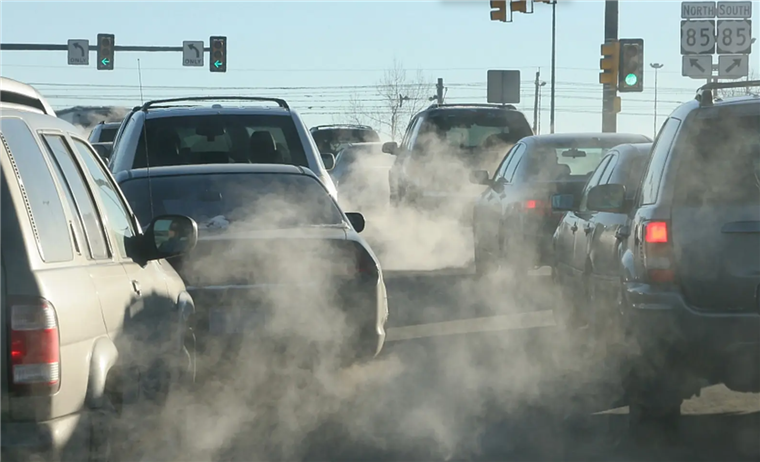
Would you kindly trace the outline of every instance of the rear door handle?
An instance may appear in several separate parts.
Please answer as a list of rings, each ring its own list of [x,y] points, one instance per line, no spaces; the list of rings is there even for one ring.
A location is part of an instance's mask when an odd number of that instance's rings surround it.
[[[578,227],[576,223],[573,223],[570,229],[574,234],[578,229]]]
[[[141,287],[138,281],[136,280],[132,280],[132,286],[134,291],[137,295],[138,297],[141,296]]]
[[[589,224],[584,227],[584,231],[586,234],[590,234],[592,232],[593,228],[593,226]]]

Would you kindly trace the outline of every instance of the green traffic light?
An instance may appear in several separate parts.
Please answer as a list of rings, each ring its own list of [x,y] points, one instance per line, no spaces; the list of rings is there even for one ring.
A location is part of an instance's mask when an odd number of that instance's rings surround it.
[[[632,86],[636,85],[637,81],[638,80],[636,75],[632,73],[630,74],[629,74],[625,77],[625,81],[626,85],[631,86]]]

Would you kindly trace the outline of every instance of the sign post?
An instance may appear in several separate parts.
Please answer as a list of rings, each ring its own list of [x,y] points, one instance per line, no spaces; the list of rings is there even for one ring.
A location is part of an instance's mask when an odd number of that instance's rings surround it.
[[[705,79],[709,82],[715,79],[739,79],[748,76],[752,41],[751,30],[752,1],[699,1],[695,2],[681,2],[681,15],[682,19],[680,27],[681,37],[682,75],[695,79]],[[719,54],[717,65],[713,64],[713,54]],[[717,70],[718,76],[712,75]]]

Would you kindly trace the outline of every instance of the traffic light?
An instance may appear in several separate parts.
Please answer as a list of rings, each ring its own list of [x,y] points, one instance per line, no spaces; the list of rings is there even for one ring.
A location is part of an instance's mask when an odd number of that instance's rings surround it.
[[[496,21],[507,22],[507,9],[506,0],[491,0],[490,2],[491,8],[490,17],[492,21]]]
[[[611,41],[601,45],[601,54],[603,57],[600,61],[600,68],[602,72],[599,76],[599,83],[609,85],[615,88],[618,82],[619,58],[619,43],[616,41]]]
[[[511,12],[532,13],[532,8],[530,12],[528,9],[528,5],[529,1],[511,0]],[[530,3],[532,7],[532,1]]]
[[[643,43],[643,39],[621,39],[619,42],[619,55],[618,88],[619,92],[643,92],[643,72],[644,68]]]
[[[97,70],[114,70],[114,42],[115,36],[112,34],[98,34],[97,39],[98,46],[97,51]]]
[[[211,72],[226,72],[227,61],[226,58],[226,37],[220,36],[212,36],[210,39],[211,59],[209,61]]]

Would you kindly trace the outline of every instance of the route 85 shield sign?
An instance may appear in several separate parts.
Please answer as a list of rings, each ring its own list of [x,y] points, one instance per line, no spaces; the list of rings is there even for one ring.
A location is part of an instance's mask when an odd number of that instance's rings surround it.
[[[689,21],[685,20],[681,22],[681,55],[687,55],[714,54],[716,46],[715,20],[695,20]]]

